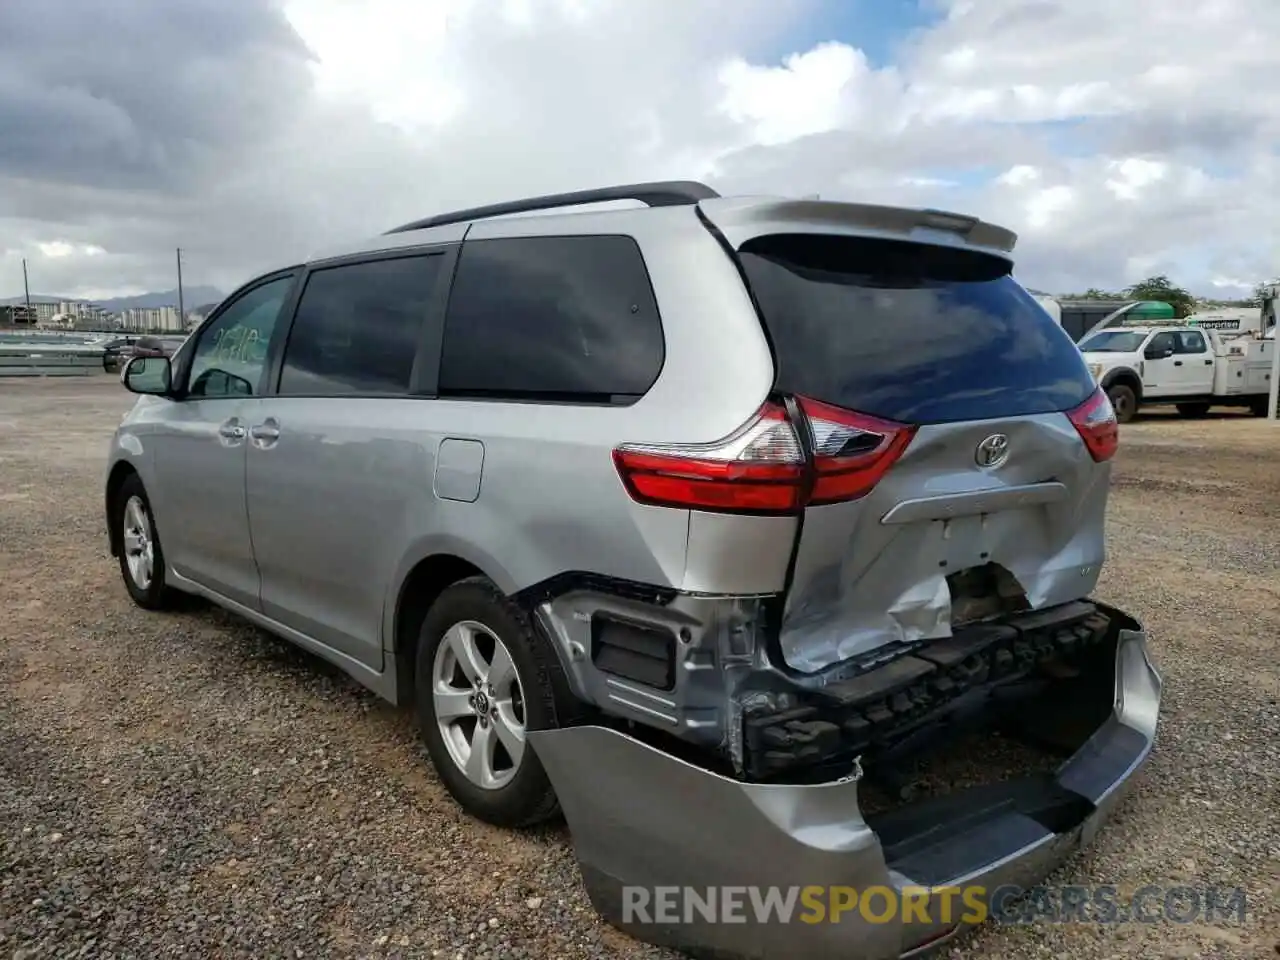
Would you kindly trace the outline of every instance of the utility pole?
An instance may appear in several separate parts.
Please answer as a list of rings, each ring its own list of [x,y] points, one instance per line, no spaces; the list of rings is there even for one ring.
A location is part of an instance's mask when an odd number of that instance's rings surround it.
[[[177,291],[178,297],[179,329],[185,329],[185,315],[183,294],[181,249],[177,248]]]
[[[1271,349],[1271,371],[1269,377],[1269,388],[1267,410],[1267,419],[1271,422],[1276,422],[1280,406],[1280,321],[1280,283],[1264,286],[1261,302],[1261,332],[1265,345],[1269,324],[1272,330]]]
[[[22,258],[22,264],[24,283],[24,293],[28,322],[31,322],[31,307],[26,258]]]

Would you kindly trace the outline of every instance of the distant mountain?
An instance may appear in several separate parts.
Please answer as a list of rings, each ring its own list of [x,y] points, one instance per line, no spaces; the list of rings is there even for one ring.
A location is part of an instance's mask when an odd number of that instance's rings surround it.
[[[140,307],[159,307],[169,305],[177,306],[178,301],[177,288],[173,290],[141,294],[136,296],[94,301],[109,312],[118,312],[124,309]],[[197,304],[221,300],[223,296],[217,289],[209,286],[183,287],[184,307],[190,310]]]
[[[92,301],[110,313],[117,313],[127,308],[146,307],[176,306],[178,301],[176,288],[168,291],[151,292],[138,295]],[[220,302],[223,298],[223,294],[215,288],[208,286],[183,287],[184,307],[191,311],[195,305]],[[84,299],[75,297],[31,294],[31,303],[73,301]],[[22,296],[0,299],[0,304],[22,304],[26,299]]]
[[[63,296],[31,294],[30,299],[31,303],[60,302],[77,299]],[[15,297],[0,298],[0,305],[18,305],[25,304],[26,300],[25,296],[13,296]]]

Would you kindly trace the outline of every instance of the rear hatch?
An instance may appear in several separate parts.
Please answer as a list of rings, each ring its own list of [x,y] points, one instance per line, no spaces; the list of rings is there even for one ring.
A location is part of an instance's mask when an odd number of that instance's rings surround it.
[[[775,355],[777,401],[787,409],[813,473],[794,549],[780,631],[781,654],[790,668],[809,674],[849,660],[874,662],[904,646],[951,635],[953,627],[1075,600],[1093,591],[1104,556],[1104,514],[1115,428],[1111,413],[1072,340],[1012,277],[1010,260],[996,252],[929,237],[922,242],[911,225],[869,236],[834,232],[828,215],[820,230],[756,222],[719,231],[735,249]],[[960,221],[961,232],[974,235],[973,221]]]

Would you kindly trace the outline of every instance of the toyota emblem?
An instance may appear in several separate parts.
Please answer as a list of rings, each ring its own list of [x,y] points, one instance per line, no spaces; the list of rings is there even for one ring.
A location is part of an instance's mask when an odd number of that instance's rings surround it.
[[[978,465],[985,468],[994,468],[999,466],[1007,460],[1009,453],[1009,438],[1003,434],[994,434],[987,437],[978,444],[975,453],[975,460]]]

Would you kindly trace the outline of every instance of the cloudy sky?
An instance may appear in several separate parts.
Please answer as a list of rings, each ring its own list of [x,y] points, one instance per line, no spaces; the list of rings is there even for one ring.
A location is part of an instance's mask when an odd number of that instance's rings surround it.
[[[98,297],[173,288],[174,247],[184,248],[185,282],[223,289],[345,239],[366,236],[435,211],[523,195],[650,179],[701,178],[723,192],[766,192],[935,206],[977,213],[1019,232],[1019,276],[1027,285],[1055,291],[1118,286],[1160,271],[1200,293],[1230,296],[1280,272],[1280,3],[1272,0],[495,0],[1,0],[0,5],[0,296],[22,293],[21,258],[27,257],[33,292]]]

